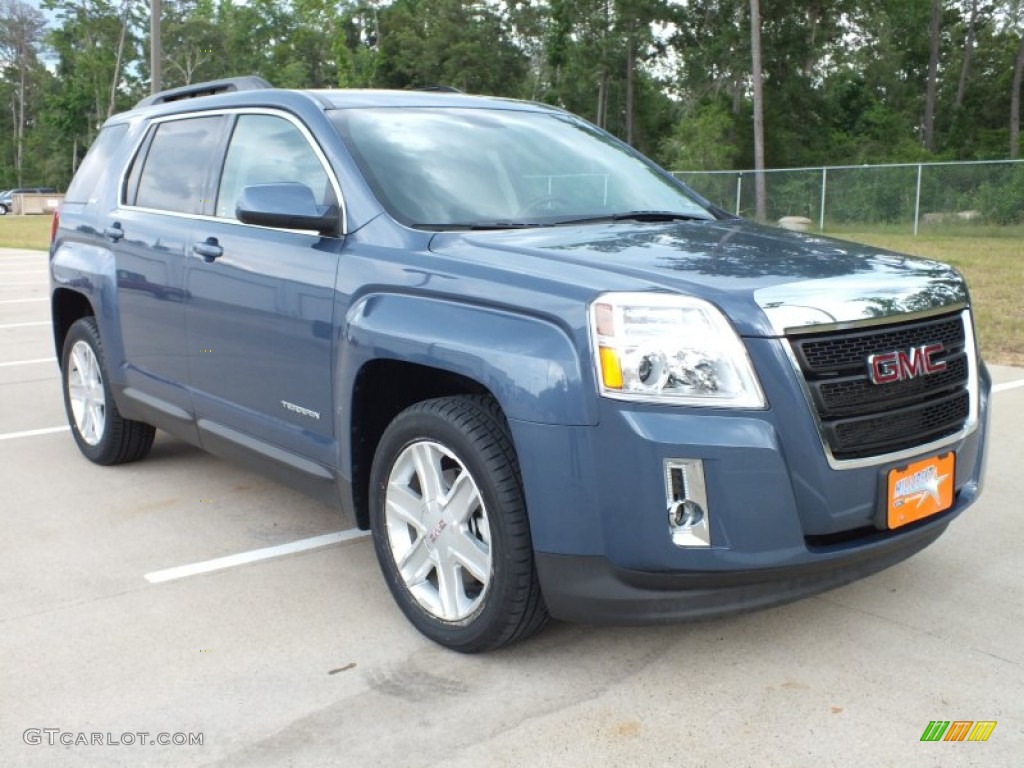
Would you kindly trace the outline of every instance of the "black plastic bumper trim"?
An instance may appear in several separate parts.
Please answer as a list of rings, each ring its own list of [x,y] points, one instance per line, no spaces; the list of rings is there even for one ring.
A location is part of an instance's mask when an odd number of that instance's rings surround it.
[[[577,623],[633,625],[662,623],[718,617],[786,603],[844,585],[895,565],[933,543],[947,529],[947,521],[877,545],[851,551],[848,555],[823,558],[821,562],[769,569],[717,572],[646,572],[618,568],[604,557],[535,553],[536,565],[545,601],[552,617]]]

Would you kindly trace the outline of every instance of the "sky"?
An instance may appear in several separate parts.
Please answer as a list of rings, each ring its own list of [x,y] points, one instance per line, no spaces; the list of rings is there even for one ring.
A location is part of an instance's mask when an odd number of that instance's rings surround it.
[[[54,17],[53,12],[42,9],[40,0],[20,0],[24,3],[34,8],[41,10],[44,15],[52,25],[52,21]]]

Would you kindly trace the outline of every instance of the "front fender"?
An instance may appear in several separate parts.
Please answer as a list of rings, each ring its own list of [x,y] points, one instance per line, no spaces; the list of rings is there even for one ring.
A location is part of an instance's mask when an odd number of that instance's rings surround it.
[[[345,367],[354,374],[369,359],[390,359],[418,364],[454,373],[478,382],[493,394],[510,420],[566,425],[591,425],[597,422],[597,407],[572,339],[555,323],[533,316],[435,297],[400,294],[377,294],[361,298],[349,310],[346,321],[346,354],[352,358]]]

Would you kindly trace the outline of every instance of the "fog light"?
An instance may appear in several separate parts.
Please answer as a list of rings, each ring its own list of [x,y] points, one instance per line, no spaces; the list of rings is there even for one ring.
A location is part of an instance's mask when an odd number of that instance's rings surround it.
[[[676,527],[692,527],[700,523],[703,519],[703,511],[697,503],[688,499],[681,502],[675,502],[674,507],[670,507],[670,524]]]
[[[669,532],[675,545],[682,547],[710,547],[710,529],[702,459],[667,459],[664,463]]]

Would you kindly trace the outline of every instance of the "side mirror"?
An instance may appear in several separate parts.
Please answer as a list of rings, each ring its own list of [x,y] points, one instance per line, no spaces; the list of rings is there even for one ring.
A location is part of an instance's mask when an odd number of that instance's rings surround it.
[[[306,185],[294,182],[252,185],[244,187],[237,201],[236,218],[244,223],[284,229],[312,230],[325,235],[337,234],[340,217],[337,205],[319,206],[311,189]]]

